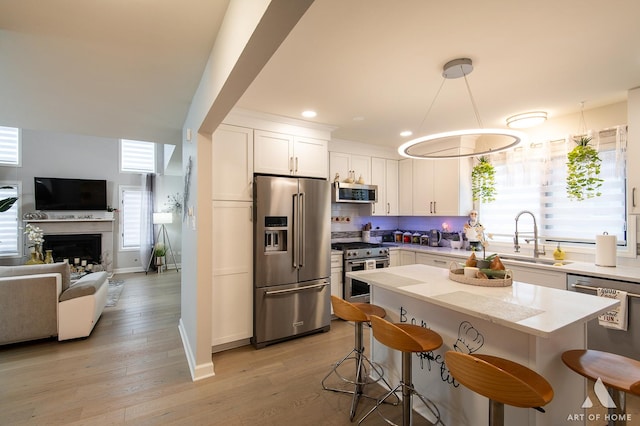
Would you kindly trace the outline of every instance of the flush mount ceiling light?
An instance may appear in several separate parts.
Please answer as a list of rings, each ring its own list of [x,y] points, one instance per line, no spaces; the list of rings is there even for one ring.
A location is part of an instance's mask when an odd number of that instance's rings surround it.
[[[546,121],[547,117],[547,113],[543,111],[533,111],[535,112],[530,112],[514,115],[506,119],[507,127],[514,128],[528,128],[536,126]]]
[[[307,110],[302,112],[302,116],[306,118],[313,118],[317,116],[317,114],[315,111],[309,110]]]
[[[474,69],[470,58],[459,58],[446,63],[443,68],[443,80],[422,122],[424,124],[446,80],[451,79],[464,78],[467,89],[479,127],[474,129],[465,129],[422,136],[409,141],[398,148],[399,154],[405,157],[417,159],[426,159],[449,158],[471,157],[500,152],[514,147],[523,142],[526,137],[523,133],[507,129],[483,129],[479,114],[466,77]]]

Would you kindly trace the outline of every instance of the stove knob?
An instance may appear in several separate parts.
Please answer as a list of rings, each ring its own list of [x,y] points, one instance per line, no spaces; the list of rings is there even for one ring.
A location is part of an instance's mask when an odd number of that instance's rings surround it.
[[[368,250],[366,253],[367,255],[371,255],[371,251]]]

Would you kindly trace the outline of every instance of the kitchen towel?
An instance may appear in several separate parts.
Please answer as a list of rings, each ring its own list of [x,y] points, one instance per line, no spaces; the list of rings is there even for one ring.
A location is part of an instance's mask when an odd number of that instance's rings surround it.
[[[598,317],[600,325],[604,327],[626,331],[628,323],[627,316],[627,292],[609,288],[597,288],[597,295],[600,297],[605,297],[620,300],[620,304],[616,307],[606,312]]]
[[[606,232],[601,235],[596,235],[596,247],[595,264],[598,266],[616,267],[616,259],[617,239],[615,235],[608,235]]]
[[[376,260],[366,260],[365,265],[365,270],[375,270],[376,268]]]

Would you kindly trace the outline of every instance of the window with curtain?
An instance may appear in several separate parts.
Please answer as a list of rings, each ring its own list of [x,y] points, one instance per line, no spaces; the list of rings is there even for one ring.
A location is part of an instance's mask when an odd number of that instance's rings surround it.
[[[141,217],[143,197],[144,190],[139,187],[124,186],[120,188],[121,212],[120,230],[121,232],[121,249],[126,250],[130,250],[139,249],[141,240]]]
[[[151,142],[122,139],[120,141],[120,172],[145,173],[155,173],[156,167],[156,144]]]
[[[19,128],[7,127],[0,126],[0,165],[19,166],[21,165],[20,146],[20,141],[21,133]]]
[[[600,189],[601,196],[581,201],[571,201],[566,195],[567,154],[575,145],[572,138],[533,144],[507,153],[493,154],[490,159],[496,170],[496,185],[497,195],[495,201],[479,206],[480,219],[487,233],[493,234],[495,241],[512,241],[515,230],[515,217],[521,210],[529,210],[535,215],[538,225],[538,232],[542,239],[548,242],[562,242],[580,244],[594,244],[596,235],[606,232],[610,235],[617,235],[618,245],[627,245],[626,221],[625,164],[626,126],[594,133],[591,144],[597,147],[601,161],[600,178],[604,180]],[[519,232],[533,231],[532,219],[528,215],[520,217]]]
[[[19,204],[17,201],[9,210],[0,213],[0,256],[17,256],[21,255],[20,244],[22,240],[19,225]],[[0,182],[0,199],[20,196],[20,184],[16,182]]]

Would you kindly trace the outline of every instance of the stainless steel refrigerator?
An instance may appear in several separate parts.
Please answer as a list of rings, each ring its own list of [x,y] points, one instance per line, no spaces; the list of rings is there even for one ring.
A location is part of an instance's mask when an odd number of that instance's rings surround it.
[[[330,224],[330,210],[331,206],[330,185],[327,180],[257,175],[254,179],[254,331],[252,343],[258,349],[272,343],[320,331],[328,331],[330,327]]]

